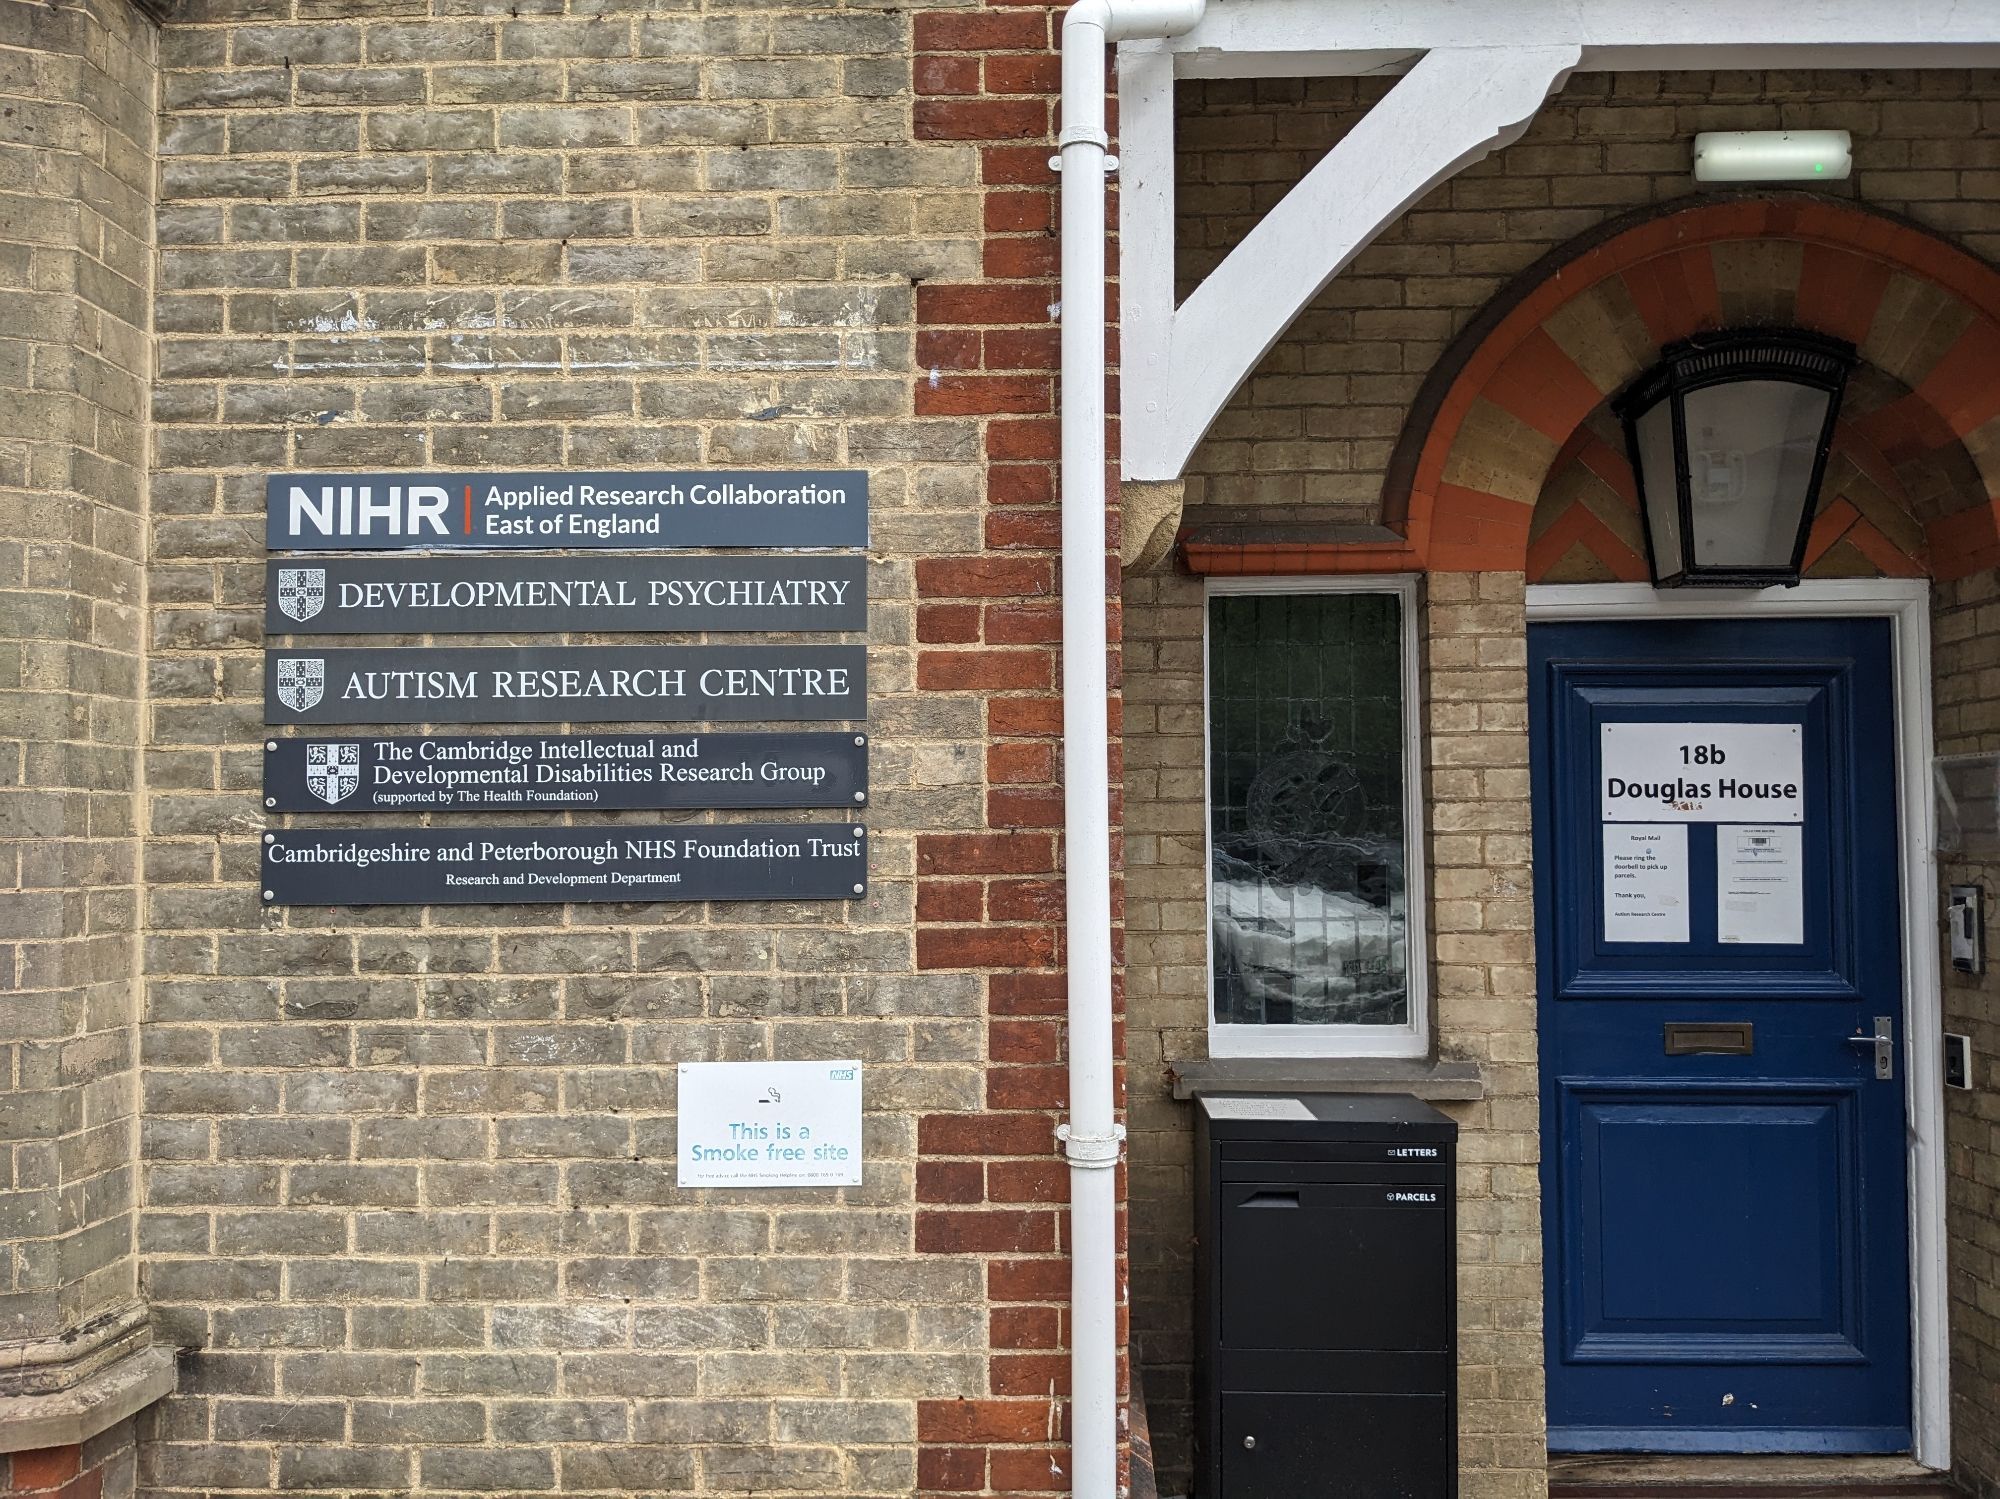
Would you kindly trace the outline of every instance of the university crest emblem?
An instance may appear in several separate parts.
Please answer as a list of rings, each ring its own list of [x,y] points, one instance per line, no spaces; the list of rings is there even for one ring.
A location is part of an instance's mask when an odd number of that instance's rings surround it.
[[[282,704],[293,711],[303,713],[317,705],[322,698],[325,682],[324,658],[284,657],[279,659],[276,669],[276,694]]]
[[[336,804],[348,797],[359,785],[359,746],[351,743],[307,744],[306,783],[313,794],[329,804]]]
[[[278,573],[277,603],[280,610],[287,618],[299,622],[309,621],[322,611],[326,594],[326,570],[322,568],[281,568]]]

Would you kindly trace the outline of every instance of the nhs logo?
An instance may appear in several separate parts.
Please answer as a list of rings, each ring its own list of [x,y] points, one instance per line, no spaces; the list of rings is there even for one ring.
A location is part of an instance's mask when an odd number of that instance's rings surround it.
[[[447,545],[459,540],[461,526],[469,530],[469,514],[453,515],[453,487],[447,478],[418,475],[354,474],[272,475],[267,482],[267,544],[274,549],[309,550],[374,549]],[[469,511],[469,495],[461,509]]]

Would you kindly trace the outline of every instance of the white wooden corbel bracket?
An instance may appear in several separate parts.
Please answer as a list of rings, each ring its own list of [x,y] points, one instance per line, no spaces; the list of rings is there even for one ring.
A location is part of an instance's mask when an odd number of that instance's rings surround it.
[[[1231,396],[1299,313],[1375,238],[1433,188],[1469,164],[1514,141],[1583,56],[1580,44],[1524,47],[1439,48],[1427,52],[1246,236],[1177,309],[1174,302],[1173,57],[1164,50],[1126,53],[1120,64],[1122,192],[1121,370],[1124,477],[1133,480],[1174,480]]]

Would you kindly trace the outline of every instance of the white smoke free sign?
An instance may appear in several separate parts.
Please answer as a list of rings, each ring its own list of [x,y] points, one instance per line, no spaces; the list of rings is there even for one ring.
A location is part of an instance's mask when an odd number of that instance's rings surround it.
[[[679,1064],[678,1071],[678,1185],[682,1187],[766,1187],[859,1185],[862,1181],[862,1064],[858,1061],[747,1061]]]
[[[1803,819],[1802,729],[1798,724],[1620,722],[1601,724],[1600,751],[1601,820],[1608,823],[1645,822],[1800,823]]]

